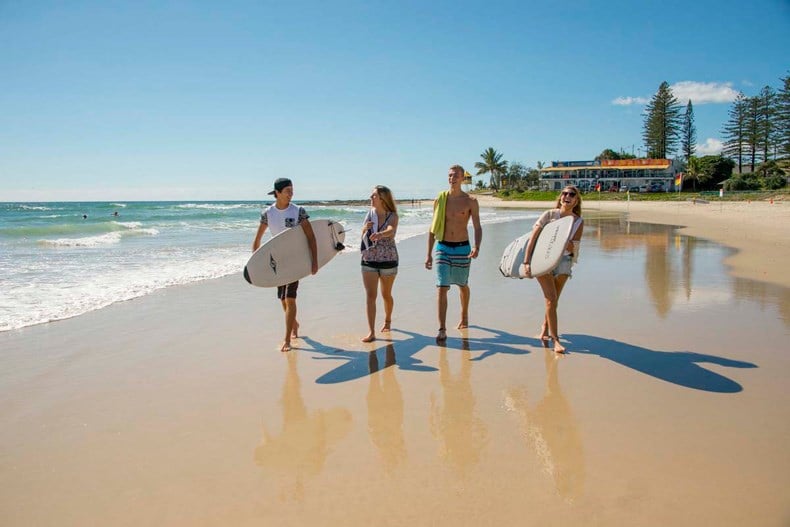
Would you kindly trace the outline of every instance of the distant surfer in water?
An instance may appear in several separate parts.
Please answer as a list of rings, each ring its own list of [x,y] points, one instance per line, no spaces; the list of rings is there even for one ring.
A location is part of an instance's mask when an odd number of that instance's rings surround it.
[[[581,216],[582,199],[578,188],[572,185],[568,185],[562,190],[554,208],[543,213],[534,225],[521,270],[521,275],[527,278],[533,278],[530,267],[530,263],[536,242],[542,229],[551,222],[567,216],[572,215],[575,219],[563,256],[558,265],[552,272],[536,278],[542,289],[545,301],[545,315],[541,330],[540,338],[544,341],[548,341],[550,337],[554,342],[554,351],[558,353],[564,353],[565,349],[560,342],[558,330],[557,313],[557,305],[560,294],[566,282],[572,276],[571,267],[578,257],[580,242],[583,230],[583,220]]]
[[[470,291],[468,280],[471,259],[477,258],[482,238],[482,229],[479,216],[479,205],[477,199],[464,192],[461,186],[463,182],[465,171],[460,165],[454,165],[449,168],[448,174],[449,190],[441,192],[433,204],[433,218],[428,238],[427,257],[424,266],[429,270],[433,268],[434,248],[435,243],[437,297],[439,329],[436,339],[439,343],[447,340],[446,327],[447,297],[450,286],[454,284],[459,287],[461,310],[461,319],[457,327],[459,329],[467,328],[469,323],[468,311],[470,298]],[[471,219],[474,230],[474,248],[469,245],[468,224]]]
[[[375,326],[377,293],[379,282],[385,311],[385,319],[381,331],[389,332],[391,328],[391,321],[394,304],[392,290],[398,267],[398,255],[395,240],[398,224],[397,208],[390,189],[385,186],[377,185],[371,193],[371,207],[363,221],[361,252],[361,262],[362,278],[366,293],[366,309],[369,332],[361,342],[372,342],[376,339]]]
[[[274,190],[267,194],[275,196],[276,201],[262,212],[259,226],[252,247],[253,253],[259,248],[261,240],[267,228],[271,229],[272,235],[276,235],[288,229],[301,225],[307,239],[312,261],[311,274],[316,274],[318,267],[317,249],[315,237],[308,215],[304,208],[291,203],[293,196],[293,186],[291,180],[286,178],[278,178],[274,184]],[[280,348],[282,352],[291,351],[291,338],[298,338],[298,328],[296,298],[299,280],[277,288],[277,296],[281,301],[285,316],[285,338]]]

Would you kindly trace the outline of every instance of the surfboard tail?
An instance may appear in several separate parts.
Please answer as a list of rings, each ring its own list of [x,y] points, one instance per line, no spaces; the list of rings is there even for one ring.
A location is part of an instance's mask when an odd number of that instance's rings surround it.
[[[251,278],[250,278],[247,267],[245,266],[243,271],[243,275],[245,279],[248,283],[252,284]]]

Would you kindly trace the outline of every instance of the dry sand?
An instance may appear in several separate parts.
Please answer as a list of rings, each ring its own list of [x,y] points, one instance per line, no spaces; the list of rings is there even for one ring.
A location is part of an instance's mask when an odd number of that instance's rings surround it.
[[[437,346],[433,278],[424,268],[425,237],[400,243],[401,267],[395,286],[396,307],[391,338],[368,345],[358,342],[365,330],[364,301],[356,254],[342,254],[299,288],[303,336],[292,353],[279,353],[283,316],[271,290],[253,289],[236,276],[170,289],[69,320],[0,334],[0,524],[4,526],[165,525],[471,525],[646,525],[787,525],[790,520],[790,401],[788,396],[790,296],[785,279],[762,262],[787,268],[786,210],[756,203],[747,210],[715,211],[716,206],[629,204],[627,220],[590,202],[582,256],[560,303],[560,329],[570,353],[562,357],[544,349],[535,337],[544,310],[536,282],[502,279],[496,270],[501,248],[528,227],[511,223],[485,227],[481,256],[473,263],[471,329],[451,332],[446,346]],[[740,261],[719,245],[679,235],[671,228],[638,220],[687,225],[685,232],[727,241],[748,255]],[[746,232],[745,225],[757,222],[774,234],[763,240]],[[459,317],[456,291],[450,297],[449,321]],[[736,276],[727,275],[721,263],[726,256]]]

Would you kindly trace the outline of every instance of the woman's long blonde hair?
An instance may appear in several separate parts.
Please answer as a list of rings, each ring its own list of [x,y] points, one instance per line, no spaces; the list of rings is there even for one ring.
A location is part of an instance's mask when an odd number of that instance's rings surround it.
[[[381,185],[377,185],[374,187],[379,196],[379,198],[382,202],[385,208],[388,212],[392,212],[397,214],[397,209],[396,204],[391,191],[388,187]]]
[[[577,200],[572,210],[575,215],[580,217],[582,213],[582,199],[581,194],[579,190],[576,186],[572,185],[568,185],[563,188],[561,192],[566,190],[571,190],[575,192]],[[557,199],[556,203],[555,208],[560,209],[562,204],[561,199],[562,195],[560,194]]]

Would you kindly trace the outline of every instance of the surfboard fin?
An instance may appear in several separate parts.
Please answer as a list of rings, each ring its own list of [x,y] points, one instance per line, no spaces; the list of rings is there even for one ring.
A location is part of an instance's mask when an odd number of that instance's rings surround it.
[[[337,233],[336,233],[333,228],[332,232],[332,236],[335,242],[335,243],[334,247],[336,251],[341,251],[345,249],[345,245],[339,241],[337,237]],[[329,224],[331,227],[335,222],[330,221]],[[346,231],[344,230],[339,233],[343,233]]]

